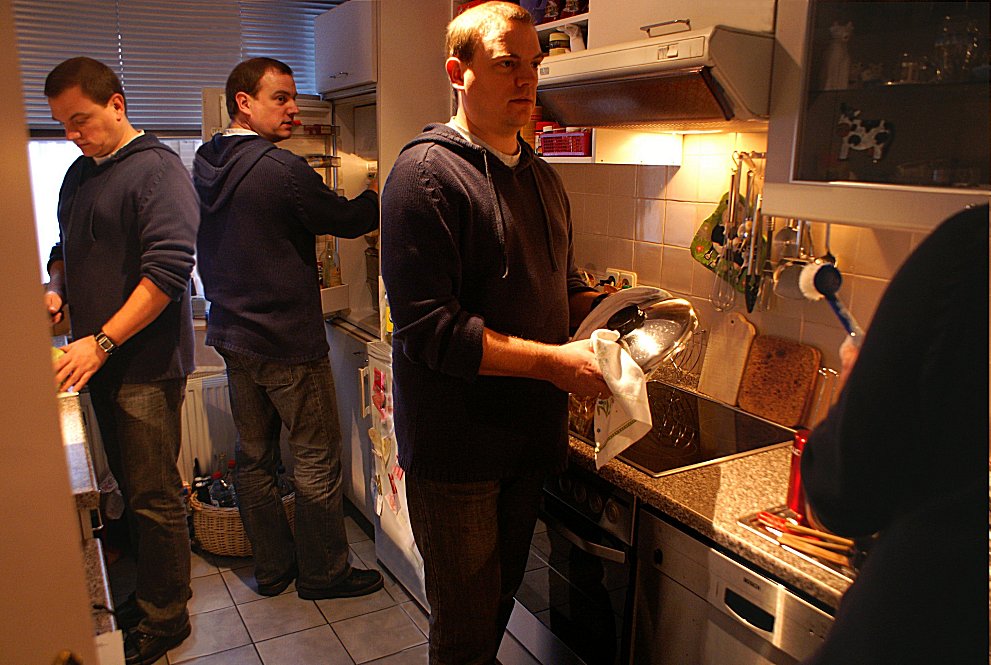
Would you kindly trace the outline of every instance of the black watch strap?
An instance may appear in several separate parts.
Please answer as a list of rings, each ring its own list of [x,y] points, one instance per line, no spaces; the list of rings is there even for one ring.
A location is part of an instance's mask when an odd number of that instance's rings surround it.
[[[107,355],[111,355],[119,349],[118,345],[105,334],[103,330],[101,330],[94,336],[97,343],[100,347]]]

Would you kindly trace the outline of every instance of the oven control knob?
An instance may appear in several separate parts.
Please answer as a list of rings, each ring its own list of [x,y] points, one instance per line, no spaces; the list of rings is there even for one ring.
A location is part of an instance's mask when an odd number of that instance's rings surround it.
[[[591,512],[595,515],[600,515],[603,509],[603,500],[600,494],[596,493],[589,494],[588,505]]]
[[[584,484],[577,482],[575,482],[573,486],[573,492],[572,496],[578,504],[582,505],[585,503],[587,496],[587,490]]]
[[[566,494],[570,494],[572,484],[572,480],[568,477],[563,475],[558,478],[558,486],[561,491]]]
[[[615,503],[608,503],[605,507],[605,516],[606,520],[610,523],[617,523],[620,517],[620,513],[619,509]]]

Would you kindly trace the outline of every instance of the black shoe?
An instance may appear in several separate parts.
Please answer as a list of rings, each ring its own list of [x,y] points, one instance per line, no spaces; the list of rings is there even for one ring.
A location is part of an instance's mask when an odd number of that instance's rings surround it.
[[[299,598],[309,600],[356,597],[370,594],[384,587],[382,573],[376,570],[368,570],[352,568],[349,576],[340,582],[326,589],[314,591],[296,588]]]
[[[165,636],[153,635],[140,630],[134,630],[128,634],[124,641],[125,649],[126,665],[152,665],[160,659],[170,650],[180,645],[191,634],[191,627],[188,622],[184,628],[175,634]]]
[[[137,605],[136,596],[133,592],[129,597],[117,606],[114,613],[119,628],[124,631],[130,630],[138,626],[143,617],[143,614]]]
[[[298,574],[297,568],[294,565],[289,574],[283,579],[271,584],[266,584],[256,583],[257,593],[264,596],[276,596],[281,594],[296,578]]]

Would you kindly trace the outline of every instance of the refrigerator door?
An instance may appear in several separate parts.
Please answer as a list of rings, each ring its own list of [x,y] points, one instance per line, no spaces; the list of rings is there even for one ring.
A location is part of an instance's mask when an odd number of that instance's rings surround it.
[[[373,451],[374,467],[370,481],[377,520],[374,520],[376,557],[422,607],[429,612],[425,593],[423,561],[414,541],[406,500],[404,475],[397,462],[398,448],[395,437],[392,407],[391,349],[388,344],[376,340],[368,345],[372,425],[370,435]]]

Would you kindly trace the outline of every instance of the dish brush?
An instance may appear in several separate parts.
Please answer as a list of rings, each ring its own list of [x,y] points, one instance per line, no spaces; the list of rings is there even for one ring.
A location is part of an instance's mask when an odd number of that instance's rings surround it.
[[[842,283],[841,273],[831,263],[823,262],[821,263],[810,263],[804,266],[799,276],[799,289],[807,300],[816,301],[825,298],[848,334],[852,343],[859,348],[864,336],[864,332],[853,316],[837,296],[839,290]]]

